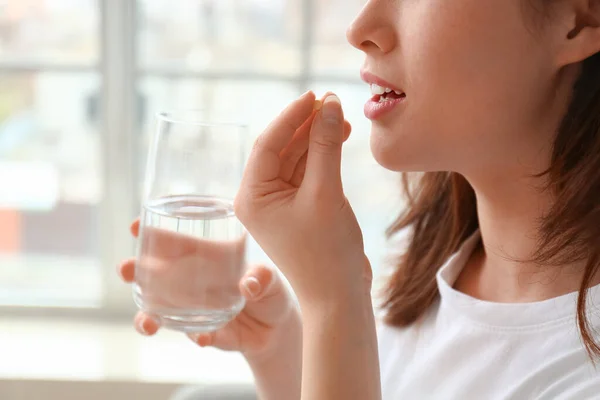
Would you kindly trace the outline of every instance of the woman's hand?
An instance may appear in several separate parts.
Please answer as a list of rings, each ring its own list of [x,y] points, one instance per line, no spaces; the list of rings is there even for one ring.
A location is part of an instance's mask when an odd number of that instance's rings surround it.
[[[235,213],[263,249],[287,277],[298,297],[301,305],[305,302],[313,303],[335,298],[368,294],[371,287],[371,269],[364,252],[363,237],[355,216],[343,192],[341,174],[342,145],[349,131],[345,123],[340,101],[334,94],[327,95],[323,102],[316,102],[313,92],[308,92],[285,109],[257,140],[251,154],[235,204]]]
[[[234,205],[237,216],[260,245],[287,277],[298,297],[302,311],[303,325],[303,344],[301,398],[313,400],[346,399],[377,400],[381,399],[376,333],[370,293],[372,275],[369,263],[364,253],[363,238],[355,216],[343,192],[341,176],[341,157],[344,138],[344,118],[339,99],[334,95],[327,96],[322,105],[315,101],[315,95],[309,92],[301,97],[284,110],[257,140],[251,155]]]
[[[249,357],[265,357],[268,352],[275,351],[285,340],[291,328],[300,331],[301,327],[299,312],[291,294],[284,283],[273,269],[262,266],[257,266],[249,269],[239,284],[241,292],[246,300],[246,306],[236,318],[220,330],[210,333],[198,335],[189,335],[199,346],[211,346],[230,351],[238,351]],[[154,279],[157,284],[163,283],[165,288],[155,287],[152,292],[161,294],[168,303],[175,304],[184,303],[188,301],[185,288],[189,286],[187,276],[181,273],[169,275],[167,271],[163,271],[165,276],[171,276],[173,279]],[[147,335],[154,335],[159,328],[159,321],[140,311],[135,318],[136,329],[141,333]],[[119,274],[125,282],[133,282],[136,259],[130,259],[123,262],[118,269]],[[131,233],[137,238],[139,234],[139,219],[131,225]],[[165,242],[174,239],[167,236],[156,237],[156,241],[164,237]],[[181,282],[173,282],[174,279],[181,279]],[[290,347],[295,343],[285,343]],[[170,288],[179,288],[179,290],[170,290]],[[155,244],[160,247],[160,242]],[[191,236],[188,240],[194,240]],[[163,268],[169,268],[168,264]]]

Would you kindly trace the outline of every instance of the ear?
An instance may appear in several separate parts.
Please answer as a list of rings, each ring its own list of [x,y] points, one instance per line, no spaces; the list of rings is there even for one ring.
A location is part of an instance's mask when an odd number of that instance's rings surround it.
[[[561,26],[565,28],[563,32],[564,37],[561,40],[561,45],[558,54],[558,61],[561,66],[579,63],[597,53],[600,52],[600,0],[568,0],[569,5],[564,9],[568,14],[567,23]]]

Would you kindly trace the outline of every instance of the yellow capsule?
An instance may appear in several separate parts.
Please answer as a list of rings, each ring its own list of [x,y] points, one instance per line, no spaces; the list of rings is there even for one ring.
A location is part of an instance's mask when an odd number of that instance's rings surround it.
[[[315,102],[313,108],[314,111],[319,111],[322,107],[323,104],[321,100],[315,100]]]

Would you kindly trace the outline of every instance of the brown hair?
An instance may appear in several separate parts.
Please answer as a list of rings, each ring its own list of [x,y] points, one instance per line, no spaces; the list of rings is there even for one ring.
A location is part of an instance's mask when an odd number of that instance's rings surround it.
[[[600,357],[600,346],[593,338],[586,313],[587,291],[600,266],[600,52],[583,62],[581,75],[575,85],[572,101],[554,142],[551,166],[538,176],[547,176],[549,183],[543,190],[551,190],[556,200],[549,213],[542,218],[540,226],[541,240],[532,260],[541,265],[562,265],[573,262],[585,262],[585,269],[579,291],[577,307],[577,321],[580,333],[590,357]],[[383,307],[386,312],[386,323],[395,326],[406,326],[412,324],[429,308],[439,295],[436,280],[436,273],[442,265],[478,227],[475,193],[464,177],[454,172],[432,172],[415,176],[403,175],[403,187],[408,203],[404,213],[388,228],[388,237],[405,228],[410,228],[410,236],[407,250],[398,261],[398,265],[386,287]]]

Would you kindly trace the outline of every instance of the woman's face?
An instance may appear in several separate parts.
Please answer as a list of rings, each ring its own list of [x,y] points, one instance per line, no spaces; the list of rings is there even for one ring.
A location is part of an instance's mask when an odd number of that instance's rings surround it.
[[[556,112],[556,70],[549,38],[552,34],[525,4],[524,0],[370,0],[348,30],[348,38],[351,44],[364,52],[366,57],[362,72],[364,81],[387,86],[401,94],[387,95],[393,99],[387,103],[376,103],[377,95],[365,106],[365,112],[372,121],[371,149],[378,162],[388,169],[400,171],[420,171],[451,170],[467,174],[484,171],[505,171],[523,164],[545,162],[557,123]]]

